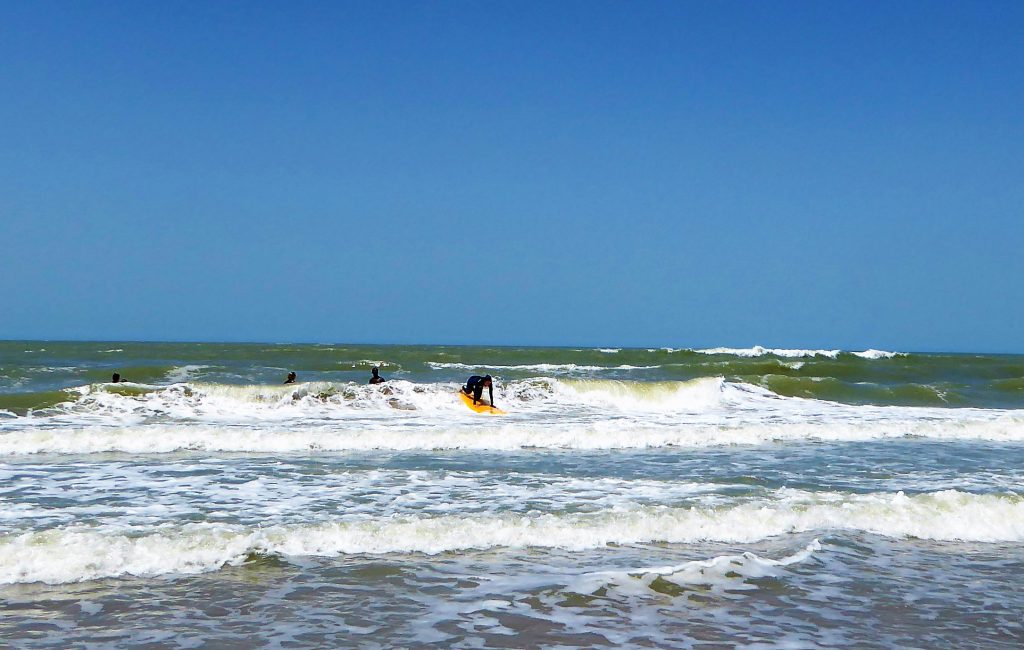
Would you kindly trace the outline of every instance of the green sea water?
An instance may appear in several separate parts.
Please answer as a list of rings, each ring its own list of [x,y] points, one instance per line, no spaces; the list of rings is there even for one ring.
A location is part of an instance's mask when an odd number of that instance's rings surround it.
[[[1024,356],[923,353],[872,350],[648,349],[16,341],[0,343],[0,643],[13,647],[736,647],[1019,647],[1024,637],[1020,576],[1024,568]],[[470,374],[492,374],[502,417],[473,413],[455,395]],[[373,366],[388,382],[367,385]]]
[[[108,382],[115,371],[136,385],[159,386],[185,381],[233,385],[281,383],[288,371],[296,371],[302,381],[363,383],[372,367],[379,366],[384,375],[419,383],[458,381],[473,373],[488,373],[510,381],[540,376],[574,379],[605,379],[626,382],[667,382],[719,377],[764,388],[782,396],[826,400],[850,404],[956,407],[1015,408],[1024,402],[1024,355],[936,354],[823,350],[617,348],[613,349],[431,346],[88,342],[0,342],[0,408],[19,413],[52,406],[68,399],[64,389]]]

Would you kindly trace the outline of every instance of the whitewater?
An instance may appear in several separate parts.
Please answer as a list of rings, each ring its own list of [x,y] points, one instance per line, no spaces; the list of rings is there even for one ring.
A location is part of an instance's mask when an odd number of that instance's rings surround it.
[[[489,348],[485,347],[47,342],[0,342],[0,638],[19,647],[236,644],[347,647],[533,647],[790,646],[1019,647],[1024,637],[1019,576],[1024,566],[1024,357],[818,348]],[[489,417],[467,410],[455,393],[468,374],[493,374],[496,402],[509,414]],[[366,385],[374,366],[389,380],[381,386]],[[289,370],[298,373],[298,383],[282,384]]]

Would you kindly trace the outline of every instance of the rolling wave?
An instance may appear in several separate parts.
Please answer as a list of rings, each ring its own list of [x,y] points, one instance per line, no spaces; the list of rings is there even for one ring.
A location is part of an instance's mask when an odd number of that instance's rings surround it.
[[[809,380],[773,379],[769,388],[717,378],[658,382],[543,377],[502,383],[496,397],[511,414],[501,417],[481,416],[466,409],[456,395],[458,384],[393,381],[381,386],[334,382],[315,382],[285,386],[186,383],[163,387],[132,384],[93,384],[64,392],[66,401],[26,416],[0,418],[0,454],[128,452],[161,453],[179,450],[278,452],[389,449],[629,449],[672,446],[693,447],[809,440],[854,440],[914,436],[936,439],[1024,440],[1024,414],[1019,410],[957,408],[856,406],[813,398],[838,388]],[[805,392],[806,386],[817,386],[816,393]]]
[[[332,556],[344,554],[437,553],[456,551],[535,547],[580,550],[619,544],[719,542],[749,543],[789,533],[843,531],[857,531],[890,537],[973,542],[1016,542],[1024,540],[1024,498],[1017,495],[981,495],[951,490],[913,495],[881,493],[859,495],[781,490],[776,498],[765,502],[715,507],[640,506],[585,513],[553,513],[495,516],[455,515],[358,518],[312,523],[260,526],[202,523],[110,527],[79,525],[1,536],[0,541],[0,584],[24,582],[66,583],[125,575],[147,576],[209,572],[226,565],[238,565],[255,556]],[[696,565],[645,570],[626,573],[670,575],[695,571]]]
[[[845,352],[838,349],[790,349],[768,348],[760,346],[754,346],[750,348],[732,348],[722,347],[688,350],[696,353],[708,355],[729,355],[739,357],[750,357],[773,356],[785,358],[818,357],[825,357],[836,360],[841,354],[848,354],[868,360],[888,359],[900,356],[906,356],[906,353],[894,352],[872,349]]]

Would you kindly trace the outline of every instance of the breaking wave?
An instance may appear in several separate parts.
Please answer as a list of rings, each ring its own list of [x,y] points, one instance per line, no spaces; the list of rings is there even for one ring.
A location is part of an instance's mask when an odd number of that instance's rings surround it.
[[[809,440],[859,440],[911,436],[939,439],[1024,440],[1024,413],[1016,410],[857,406],[799,396],[786,397],[764,387],[712,378],[685,381],[645,382],[547,377],[512,381],[503,384],[495,396],[509,416],[482,416],[466,409],[456,395],[457,383],[418,384],[397,380],[381,386],[346,383],[318,382],[284,386],[184,383],[166,387],[129,384],[94,384],[65,392],[66,401],[23,417],[0,417],[0,454],[125,452],[161,453],[179,450],[276,452],[320,450],[423,449],[475,449],[504,450],[529,448],[596,449],[709,446]],[[783,377],[768,386],[800,395],[807,384]]]
[[[741,357],[775,356],[785,358],[818,357],[825,357],[835,359],[844,353],[870,360],[887,359],[906,355],[905,353],[884,351],[875,349],[845,352],[838,349],[789,349],[767,348],[760,346],[754,346],[750,348],[733,348],[721,347],[691,350],[694,352],[707,355],[729,355]]]
[[[471,371],[502,370],[525,372],[575,373],[584,372],[610,371],[623,370],[642,370],[659,368],[659,365],[647,365],[641,366],[625,364],[614,366],[605,366],[574,364],[575,363],[561,364],[542,363],[534,364],[504,365],[484,364],[473,364],[450,362],[426,362],[427,366],[434,369],[454,369]]]
[[[213,523],[167,524],[157,526],[97,527],[81,525],[0,536],[0,584],[22,582],[64,583],[125,575],[147,576],[209,572],[226,565],[239,565],[254,556],[333,556],[342,554],[439,553],[457,551],[536,547],[582,550],[614,544],[721,542],[748,543],[790,533],[852,530],[897,538],[982,542],[1024,541],[1024,498],[1017,495],[981,495],[952,490],[914,495],[880,493],[859,495],[782,490],[770,501],[715,507],[644,506],[579,513],[491,516],[403,516],[259,527]],[[689,574],[734,561],[718,559],[705,566],[689,564],[661,569],[643,569],[623,573],[647,575]]]

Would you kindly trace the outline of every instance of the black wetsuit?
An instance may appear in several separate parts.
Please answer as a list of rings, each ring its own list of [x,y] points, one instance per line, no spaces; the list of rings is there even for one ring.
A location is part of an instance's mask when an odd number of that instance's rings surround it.
[[[480,376],[472,376],[468,378],[465,388],[463,388],[463,392],[468,395],[472,395],[474,400],[474,404],[481,401],[483,390],[485,386],[483,382],[487,378]],[[493,388],[493,379],[491,384],[488,388],[490,401],[490,405],[494,407]]]

